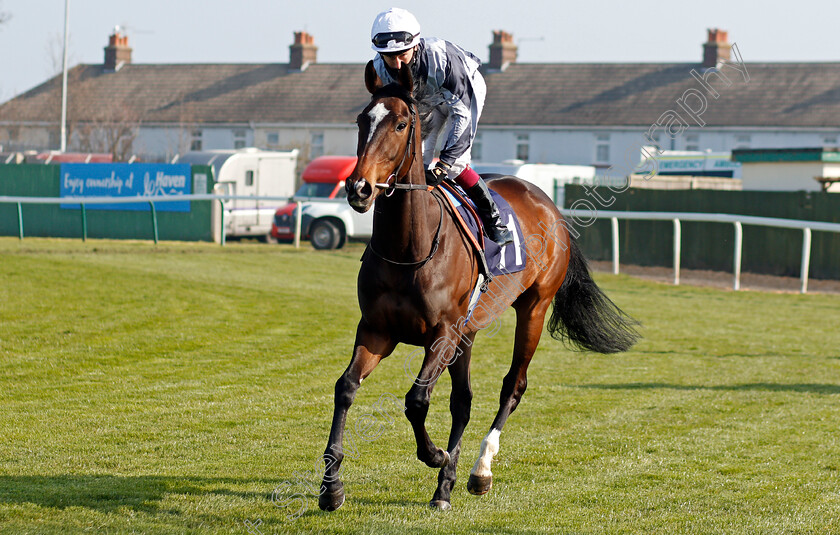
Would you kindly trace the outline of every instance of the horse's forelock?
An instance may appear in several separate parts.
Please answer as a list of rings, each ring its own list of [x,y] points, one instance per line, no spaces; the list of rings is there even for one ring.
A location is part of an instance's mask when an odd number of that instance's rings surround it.
[[[397,83],[393,83],[384,86],[379,89],[372,95],[371,104],[372,104],[381,99],[395,97],[404,101],[409,107],[413,107],[417,105],[417,101],[413,97],[410,92]]]

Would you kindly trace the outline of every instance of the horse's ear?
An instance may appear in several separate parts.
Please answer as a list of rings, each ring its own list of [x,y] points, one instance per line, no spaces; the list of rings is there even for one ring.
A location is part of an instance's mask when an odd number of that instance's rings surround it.
[[[411,95],[413,91],[413,81],[410,69],[407,65],[403,64],[399,72],[399,82],[402,87]]]
[[[365,84],[368,91],[373,94],[384,85],[381,80],[377,74],[373,64],[372,60],[367,63],[365,70]]]

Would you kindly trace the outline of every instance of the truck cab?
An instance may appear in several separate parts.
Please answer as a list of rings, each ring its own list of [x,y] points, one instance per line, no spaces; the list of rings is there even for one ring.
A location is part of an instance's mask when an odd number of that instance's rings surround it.
[[[315,159],[307,165],[302,174],[302,183],[294,197],[303,201],[301,239],[310,239],[315,249],[331,249],[340,248],[350,238],[368,238],[372,229],[372,214],[358,214],[345,202],[336,202],[346,197],[344,186],[345,180],[352,172],[355,167],[357,158],[353,156],[323,156]],[[295,213],[296,203],[291,203],[278,209],[275,214],[271,232],[272,237],[278,241],[288,242],[294,239]]]

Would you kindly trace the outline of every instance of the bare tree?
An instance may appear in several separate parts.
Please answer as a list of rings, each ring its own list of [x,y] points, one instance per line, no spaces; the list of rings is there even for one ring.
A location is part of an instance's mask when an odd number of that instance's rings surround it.
[[[49,86],[46,95],[46,99],[44,108],[51,110],[54,114],[54,129],[50,134],[52,148],[58,148],[60,132],[61,88],[61,78],[58,76],[54,76],[46,82]],[[73,68],[68,71],[68,87],[69,91],[68,106],[67,137],[69,143],[73,136],[77,116],[81,119],[84,115],[74,94],[82,73],[81,68]]]
[[[91,114],[83,121],[76,122],[75,128],[78,147],[82,152],[105,153],[110,153],[115,161],[126,161],[133,153],[133,145],[140,129],[140,120],[136,111],[125,103],[113,102]]]
[[[182,154],[192,149],[193,132],[200,128],[195,118],[195,111],[192,103],[187,101],[183,92],[177,96],[178,116],[178,134],[176,154]]]
[[[55,76],[62,73],[63,67],[64,40],[63,35],[57,32],[53,32],[45,45],[45,51],[47,55],[48,66],[47,68],[49,76]],[[68,51],[68,66],[77,63],[72,47],[72,34],[68,39],[69,48]]]
[[[11,13],[0,10],[0,25],[1,25],[7,22],[11,19]],[[2,0],[0,0],[0,7],[2,7]]]

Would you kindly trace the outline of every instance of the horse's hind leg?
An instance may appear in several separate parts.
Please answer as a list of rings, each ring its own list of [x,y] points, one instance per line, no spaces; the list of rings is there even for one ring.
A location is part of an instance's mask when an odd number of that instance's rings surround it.
[[[500,408],[488,434],[482,441],[480,455],[471,472],[468,482],[468,490],[471,494],[482,495],[488,492],[492,485],[491,461],[498,451],[500,434],[507,419],[518,405],[527,386],[527,369],[541,336],[545,314],[552,299],[541,299],[533,287],[527,291],[513,304],[517,314],[517,320],[513,358],[510,370],[504,379],[500,397]]]
[[[341,506],[345,498],[343,485],[339,477],[340,466],[344,457],[343,448],[343,437],[347,414],[362,380],[368,376],[382,359],[386,357],[393,351],[395,344],[390,340],[370,330],[360,321],[357,331],[354,353],[350,363],[345,371],[336,383],[334,413],[330,435],[324,457],[326,468],[319,498],[319,507],[323,510],[332,511]]]
[[[476,333],[472,333],[464,338],[459,347],[461,354],[448,368],[452,381],[452,390],[450,398],[450,411],[452,418],[452,425],[447,449],[450,455],[450,462],[440,470],[438,478],[438,486],[430,503],[431,506],[446,510],[450,509],[451,492],[456,480],[457,465],[461,449],[461,439],[470,418],[471,401],[473,396],[469,376],[470,368],[471,348]]]

